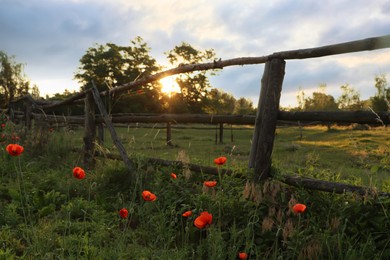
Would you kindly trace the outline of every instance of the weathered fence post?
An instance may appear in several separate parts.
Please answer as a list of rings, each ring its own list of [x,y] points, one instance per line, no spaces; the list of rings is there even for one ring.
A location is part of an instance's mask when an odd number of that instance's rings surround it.
[[[119,139],[114,128],[102,101],[100,97],[100,94],[97,89],[93,81],[92,80],[92,85],[93,85],[92,89],[91,89],[93,97],[107,127],[111,135],[112,140],[115,145],[117,148],[121,156],[123,161],[130,172],[130,178],[135,179],[135,175],[133,171],[133,167],[131,162],[129,158],[123,145]]]
[[[223,142],[223,129],[224,131],[223,127],[223,123],[220,123],[219,126],[219,143],[222,144]]]
[[[93,96],[91,92],[87,92],[86,96],[85,97],[85,120],[84,143],[84,167],[89,168],[93,168],[94,166],[94,162],[95,140],[96,136],[95,113],[95,105]]]
[[[32,130],[31,129],[32,123],[32,100],[28,98],[26,98],[24,102],[25,106],[25,135],[27,136],[28,131]]]
[[[171,122],[167,122],[166,127],[167,134],[166,137],[166,143],[168,146],[172,146],[173,145],[172,142],[172,135]]]
[[[271,163],[271,156],[273,148],[277,118],[279,107],[280,98],[285,71],[285,61],[281,59],[273,59],[266,62],[263,76],[261,82],[261,90],[259,100],[258,109],[256,117],[254,136],[253,135],[250,159],[250,167],[255,169],[254,174],[254,181],[257,182],[264,180],[270,177]]]

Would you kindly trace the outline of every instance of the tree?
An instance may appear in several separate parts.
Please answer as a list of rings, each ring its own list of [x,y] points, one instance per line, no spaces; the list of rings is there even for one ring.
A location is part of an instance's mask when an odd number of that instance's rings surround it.
[[[208,75],[214,75],[215,71],[203,71],[199,72],[196,72],[180,74],[177,78],[177,82],[181,90],[179,94],[183,100],[188,104],[189,111],[195,113],[204,112],[202,108],[202,103],[205,99],[208,91],[211,87],[210,83],[208,79]],[[215,60],[216,55],[213,49],[210,49],[202,51],[196,49],[189,44],[184,42],[182,42],[180,46],[175,46],[172,50],[166,53],[168,59],[171,64],[175,66],[179,66],[182,64],[192,64],[210,61]]]
[[[237,100],[236,101],[234,110],[234,114],[245,115],[254,115],[256,114],[256,110],[253,106],[253,104],[251,100],[242,97]]]
[[[235,108],[236,100],[233,96],[227,93],[222,91],[215,88],[213,88],[207,93],[205,101],[203,101],[204,107],[204,111],[210,114],[233,114]]]
[[[3,108],[7,107],[7,105],[17,97],[22,96],[28,93],[30,87],[29,82],[26,78],[23,72],[23,64],[18,63],[14,61],[14,56],[9,57],[4,51],[0,51],[0,100]]]
[[[98,45],[88,49],[86,53],[80,60],[81,65],[74,77],[82,84],[82,89],[86,89],[91,87],[91,81],[93,80],[100,91],[127,83],[143,77],[151,75],[157,72],[161,69],[154,58],[150,56],[150,49],[141,37],[136,37],[129,46],[121,46],[111,43],[104,45]],[[144,102],[149,103],[151,99],[158,103],[160,93],[158,83],[152,83],[142,88],[144,94],[147,98],[133,100],[139,103],[139,107],[146,105]],[[114,96],[113,105],[117,104],[119,97]]]
[[[325,93],[326,85],[327,84],[322,84],[319,86],[320,90],[312,93],[312,97],[305,98],[304,101],[304,110],[309,111],[333,111],[338,110],[338,106],[336,102],[335,101],[334,97]]]
[[[360,93],[348,84],[345,84],[340,87],[342,91],[342,95],[338,98],[337,104],[338,102],[338,107],[343,110],[348,110],[352,111],[355,110],[359,110],[363,108],[363,104],[360,99]]]
[[[377,90],[375,96],[370,98],[372,109],[375,111],[385,111],[390,110],[390,88],[388,87],[388,83],[386,77],[386,75],[382,74],[380,75],[376,75],[375,78],[375,87]]]

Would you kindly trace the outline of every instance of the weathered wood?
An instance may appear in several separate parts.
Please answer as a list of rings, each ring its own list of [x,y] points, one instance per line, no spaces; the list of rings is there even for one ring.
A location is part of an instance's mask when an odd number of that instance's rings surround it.
[[[166,139],[166,143],[168,146],[172,146],[173,145],[172,142],[172,134],[171,123],[169,122],[167,122],[166,127],[166,135],[167,133]]]
[[[266,63],[266,67],[268,67],[265,71],[268,75],[262,83],[262,92],[261,94],[267,98],[260,96],[261,103],[258,109],[259,120],[259,124],[257,124],[257,128],[259,128],[258,137],[254,153],[255,153],[254,170],[254,181],[257,182],[264,180],[270,177],[270,171],[272,162],[271,157],[274,142],[275,132],[277,121],[277,116],[279,109],[279,105],[284,75],[285,61],[280,59],[274,59]]]
[[[286,176],[281,176],[280,181],[289,185],[302,188],[321,191],[342,194],[346,192],[351,192],[356,193],[363,196],[365,195],[382,196],[390,197],[390,193],[380,192],[377,191],[368,187],[364,187],[347,184],[320,180],[302,177],[296,176],[288,176],[284,175]]]
[[[130,178],[136,178],[133,174],[133,167],[131,162],[122,143],[120,141],[112,124],[111,120],[106,111],[103,103],[101,99],[98,91],[94,83],[95,82],[92,82],[93,86],[91,90],[96,103],[102,116],[107,127],[111,135],[112,140],[119,152],[123,161],[128,169],[130,173]]]
[[[219,126],[219,143],[222,144],[223,142],[223,132],[224,128],[223,127],[223,123],[220,123]]]
[[[95,164],[94,156],[95,148],[96,131],[95,118],[95,109],[94,100],[91,92],[85,98],[85,115],[84,122],[85,126],[84,131],[84,139],[83,137],[84,145],[84,167],[87,168],[93,168]]]

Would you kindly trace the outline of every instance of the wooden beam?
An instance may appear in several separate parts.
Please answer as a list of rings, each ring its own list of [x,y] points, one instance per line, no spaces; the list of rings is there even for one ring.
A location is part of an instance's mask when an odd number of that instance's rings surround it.
[[[255,146],[251,146],[255,151],[252,151],[251,160],[254,158],[254,162],[250,163],[254,166],[254,181],[259,182],[270,177],[271,171],[271,156],[273,149],[274,140],[277,121],[277,115],[279,110],[280,94],[281,96],[282,85],[284,77],[285,61],[280,59],[274,59],[266,63],[265,74],[262,80],[262,86],[261,95],[259,99],[261,103],[258,109],[258,117],[256,127],[258,131],[255,130],[255,134],[258,134]]]
[[[91,92],[85,98],[85,109],[84,126],[85,124],[84,131],[84,135],[83,139],[84,143],[84,167],[87,168],[93,168],[95,163],[94,159],[95,145],[96,134],[95,115],[95,109],[94,100]]]
[[[112,140],[119,152],[123,161],[128,169],[130,173],[130,177],[134,179],[135,179],[135,177],[133,171],[133,167],[131,162],[122,143],[120,141],[112,124],[111,120],[106,111],[103,103],[101,99],[98,91],[94,83],[95,82],[92,82],[93,86],[91,90],[96,103],[102,116],[107,127],[111,135]]]

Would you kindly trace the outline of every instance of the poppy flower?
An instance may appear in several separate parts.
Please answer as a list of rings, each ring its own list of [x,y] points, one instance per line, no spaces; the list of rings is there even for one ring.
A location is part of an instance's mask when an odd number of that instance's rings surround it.
[[[194,224],[197,228],[202,229],[207,226],[207,225],[212,223],[212,214],[211,214],[206,211],[204,211],[194,220]]]
[[[4,129],[5,128],[5,124],[1,124],[1,128]]]
[[[303,213],[306,209],[306,205],[298,203],[294,205],[293,208],[294,213],[299,214],[299,213]]]
[[[244,252],[240,252],[238,255],[239,259],[247,259],[248,258],[248,254]]]
[[[192,215],[192,211],[190,210],[185,212],[181,215],[184,217],[190,217]]]
[[[205,180],[204,185],[210,188],[215,187],[217,185],[217,181],[206,181]]]
[[[170,175],[172,179],[176,179],[177,177],[178,176],[174,173],[171,173]]]
[[[224,165],[226,163],[227,159],[226,157],[222,156],[223,157],[219,157],[215,159],[214,158],[214,163],[217,165]]]
[[[74,177],[78,179],[84,179],[86,175],[84,170],[80,167],[76,166],[78,167],[74,167],[73,172]]]
[[[149,191],[146,190],[142,192],[142,196],[145,201],[155,201],[157,197],[155,197],[157,196]]]
[[[124,219],[128,217],[128,213],[129,213],[127,209],[126,208],[122,208],[119,212],[119,216],[120,214],[121,218],[125,218]]]
[[[12,156],[18,156],[24,151],[24,147],[20,145],[16,144],[9,144],[8,146],[7,144],[6,151]]]

